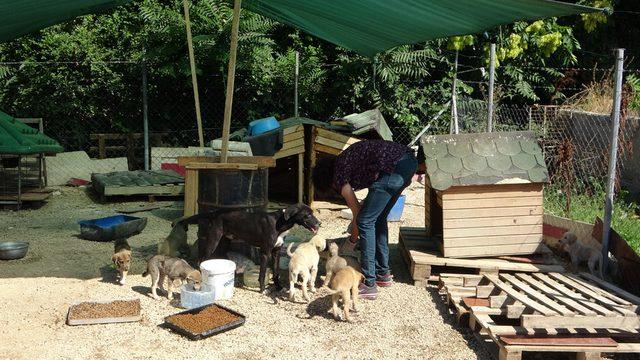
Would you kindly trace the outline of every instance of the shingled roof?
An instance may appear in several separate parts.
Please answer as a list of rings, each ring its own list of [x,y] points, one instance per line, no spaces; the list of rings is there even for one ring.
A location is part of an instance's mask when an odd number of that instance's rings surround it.
[[[423,136],[421,141],[426,159],[427,172],[432,188],[439,190],[445,190],[452,186],[465,186],[480,185],[536,183],[548,182],[549,178],[542,151],[533,132],[495,132],[491,133],[459,134],[455,135],[435,135]]]

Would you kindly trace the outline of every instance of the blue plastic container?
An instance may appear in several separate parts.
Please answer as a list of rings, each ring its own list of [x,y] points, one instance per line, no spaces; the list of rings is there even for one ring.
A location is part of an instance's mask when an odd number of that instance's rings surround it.
[[[274,116],[266,118],[255,120],[249,123],[248,128],[248,136],[254,136],[262,134],[278,128],[281,126]]]
[[[396,202],[389,213],[387,219],[387,221],[395,222],[396,221],[400,221],[402,216],[403,211],[406,199],[406,195],[400,195]]]
[[[80,226],[80,237],[88,240],[99,241],[111,241],[117,239],[124,239],[139,233],[147,226],[147,218],[142,218],[125,215],[116,215],[108,217],[89,220],[84,220],[77,222]]]

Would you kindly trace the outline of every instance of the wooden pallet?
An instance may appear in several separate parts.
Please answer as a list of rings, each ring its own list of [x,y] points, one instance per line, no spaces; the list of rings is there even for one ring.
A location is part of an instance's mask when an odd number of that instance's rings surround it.
[[[438,242],[428,238],[425,228],[400,227],[399,246],[400,252],[408,266],[415,285],[421,286],[438,279],[432,274],[445,273],[459,273],[494,274],[504,271],[537,272],[564,272],[563,266],[558,264],[540,264],[533,261],[527,262],[513,261],[497,258],[460,259],[443,257],[440,251]]]
[[[524,352],[556,352],[575,353],[578,359],[600,359],[600,353],[640,353],[640,320],[639,313],[640,298],[588,274],[572,275],[553,273],[548,274],[534,273],[517,273],[513,274],[485,275],[443,274],[440,279],[440,290],[460,322],[468,321],[480,342],[492,344],[499,360],[519,360]]]

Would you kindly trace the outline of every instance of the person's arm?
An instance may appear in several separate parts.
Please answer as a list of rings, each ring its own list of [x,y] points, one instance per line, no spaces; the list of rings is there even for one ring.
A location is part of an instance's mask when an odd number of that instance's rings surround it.
[[[341,191],[341,195],[345,200],[348,206],[352,213],[353,217],[351,227],[351,242],[355,243],[357,241],[359,233],[357,228],[356,221],[358,214],[360,210],[360,205],[353,190],[353,189],[349,183],[347,183],[342,186]]]

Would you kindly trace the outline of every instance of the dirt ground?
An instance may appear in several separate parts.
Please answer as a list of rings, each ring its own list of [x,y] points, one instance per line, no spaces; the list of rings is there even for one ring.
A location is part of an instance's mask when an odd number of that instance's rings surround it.
[[[263,295],[251,289],[236,288],[233,299],[221,303],[245,315],[248,319],[243,327],[200,341],[190,341],[161,327],[164,317],[180,311],[175,300],[171,303],[165,298],[157,301],[148,296],[151,279],[140,277],[146,260],[155,253],[158,241],[168,234],[171,220],[181,216],[181,203],[168,203],[170,207],[133,215],[148,217],[148,225],[142,233],[129,239],[134,255],[133,269],[125,287],[115,284],[115,272],[109,263],[114,244],[87,241],[79,238],[78,220],[96,218],[115,214],[119,208],[140,204],[136,202],[99,204],[81,189],[62,188],[41,208],[16,212],[0,211],[0,241],[22,240],[31,243],[28,255],[22,260],[0,262],[0,359],[97,359],[140,358],[179,359],[224,358],[248,359],[327,358],[386,359],[394,358],[447,359],[490,359],[489,355],[468,330],[455,324],[436,292],[409,284],[406,266],[397,252],[398,226],[420,226],[424,224],[422,205],[424,188],[417,184],[406,190],[407,200],[402,223],[390,223],[391,264],[398,283],[387,289],[382,289],[376,301],[362,301],[354,323],[338,322],[329,315],[330,299],[326,291],[320,290],[309,304],[289,302],[284,292]],[[143,321],[135,323],[70,327],[65,324],[69,304],[78,300],[108,300],[113,299],[141,299]],[[339,211],[320,210],[318,216],[323,223],[322,233],[329,238],[341,236],[349,221],[338,217]],[[305,229],[295,229],[294,234],[300,237],[309,237]],[[195,237],[195,229],[191,228],[190,237]]]

